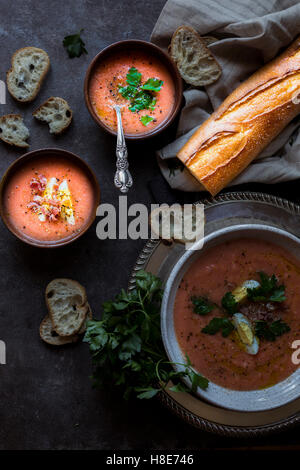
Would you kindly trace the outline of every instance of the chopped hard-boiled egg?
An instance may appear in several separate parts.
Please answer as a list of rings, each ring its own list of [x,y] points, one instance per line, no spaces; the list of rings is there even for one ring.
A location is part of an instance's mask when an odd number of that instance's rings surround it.
[[[258,353],[259,347],[259,342],[258,338],[254,334],[253,329],[251,324],[247,317],[240,313],[235,313],[232,318],[233,322],[242,345],[245,350],[248,354],[255,355]]]
[[[251,289],[259,287],[261,285],[255,280],[246,280],[243,284],[232,291],[232,293],[237,303],[239,303],[247,299],[247,289]]]
[[[55,177],[51,177],[47,183],[42,195],[43,201],[43,205],[45,209],[49,208],[50,204],[47,203],[53,198],[55,186],[57,185],[57,180]],[[45,212],[39,212],[38,216],[40,221],[45,222],[46,218]]]
[[[61,216],[66,219],[66,220],[69,224],[74,225],[75,221],[72,202],[71,195],[68,185],[67,180],[63,180],[61,184],[59,186],[57,194],[57,199],[61,201]]]

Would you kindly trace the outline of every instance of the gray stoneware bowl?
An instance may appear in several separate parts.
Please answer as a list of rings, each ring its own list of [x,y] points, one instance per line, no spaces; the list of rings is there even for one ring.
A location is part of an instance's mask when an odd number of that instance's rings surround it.
[[[250,224],[248,225],[237,225],[221,229],[205,237],[203,249],[200,248],[203,241],[196,242],[195,247],[199,246],[199,250],[187,250],[175,265],[172,270],[166,284],[162,303],[161,318],[161,326],[163,342],[168,356],[171,361],[179,363],[185,363],[185,357],[178,343],[174,327],[173,310],[175,298],[181,279],[193,262],[203,254],[207,249],[227,241],[242,238],[252,238],[266,240],[283,247],[300,260],[300,239],[286,231],[267,225]],[[265,389],[252,391],[238,391],[227,389],[210,382],[207,390],[197,389],[196,394],[203,399],[216,405],[229,409],[240,411],[262,411],[279,407],[298,398],[300,394],[300,370],[298,369],[285,380],[271,387]],[[176,365],[176,370],[183,370],[182,366]],[[184,381],[190,388],[191,384],[188,380]],[[293,351],[291,348],[291,356]]]

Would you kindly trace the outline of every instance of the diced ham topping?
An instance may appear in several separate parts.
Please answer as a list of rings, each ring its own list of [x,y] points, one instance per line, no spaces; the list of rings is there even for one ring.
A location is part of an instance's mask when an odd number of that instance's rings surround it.
[[[43,175],[39,175],[39,180],[43,190],[45,189],[47,182],[47,180],[45,176]]]
[[[47,180],[45,176],[39,174],[38,178],[32,178],[30,184],[30,188],[33,190],[34,194],[32,198],[32,201],[27,204],[28,208],[35,212],[38,212],[46,216],[51,223],[57,221],[61,211],[61,202],[54,196],[50,199],[42,196],[47,184]],[[56,184],[56,189],[58,187]]]
[[[33,210],[35,212],[39,211],[41,208],[41,206],[35,202],[31,202],[27,204],[27,206],[28,208]]]
[[[42,204],[43,200],[43,198],[41,196],[37,195],[35,195],[32,200],[33,202],[38,204]]]
[[[39,175],[38,178],[32,178],[31,182],[30,183],[30,188],[37,192],[38,193],[42,193],[46,187],[47,181],[46,177],[42,175]]]

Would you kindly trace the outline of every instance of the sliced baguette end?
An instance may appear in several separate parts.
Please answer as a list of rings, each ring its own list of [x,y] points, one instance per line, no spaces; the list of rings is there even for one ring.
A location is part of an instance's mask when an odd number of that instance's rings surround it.
[[[22,116],[18,114],[9,114],[0,117],[0,139],[10,145],[13,145],[22,148],[28,148],[29,146],[28,142],[26,142],[30,135],[28,128],[24,124]]]
[[[48,314],[42,321],[40,325],[39,331],[41,339],[48,344],[52,345],[59,346],[67,344],[74,343],[78,341],[79,337],[78,335],[73,335],[65,337],[61,336],[58,335],[53,328],[53,326],[50,318]]]
[[[6,72],[7,89],[14,99],[20,102],[30,102],[35,99],[39,91],[43,81],[50,67],[50,60],[47,52],[39,48],[29,46],[17,50],[13,55],[11,61],[11,68]]]
[[[201,37],[192,27],[183,25],[176,29],[172,37],[170,51],[172,59],[174,60],[182,77],[185,81],[187,83],[194,86],[206,86],[212,84],[220,78],[222,70],[219,64],[207,46],[205,41]]]
[[[86,317],[88,309],[87,304],[87,295],[84,287],[76,281],[69,279],[62,278],[58,279],[55,279],[49,283],[46,289],[45,296],[50,318],[54,329],[59,336],[70,336],[79,332],[82,327]]]

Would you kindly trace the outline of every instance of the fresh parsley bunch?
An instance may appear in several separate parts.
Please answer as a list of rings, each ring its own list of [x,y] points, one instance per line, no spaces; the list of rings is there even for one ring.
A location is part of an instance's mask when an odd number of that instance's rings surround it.
[[[168,381],[172,381],[173,385],[169,390],[176,391],[188,391],[187,387],[180,381],[184,377],[188,377],[192,383],[192,391],[196,390],[197,386],[206,389],[209,381],[192,369],[191,363],[188,357],[183,371],[176,372],[166,356],[161,336],[160,323],[160,311],[162,295],[161,280],[154,275],[141,270],[136,274],[136,288],[129,292],[122,290],[113,301],[103,303],[103,315],[100,321],[93,320],[88,322],[84,341],[88,343],[93,358],[94,372],[93,376],[94,384],[101,387],[115,386],[121,389],[126,399],[133,393],[139,398],[151,398],[167,387]]]

